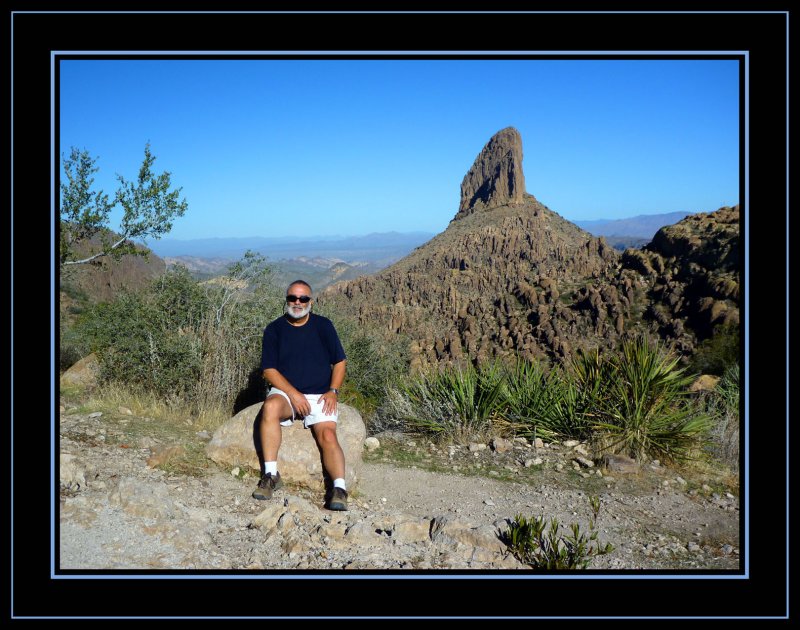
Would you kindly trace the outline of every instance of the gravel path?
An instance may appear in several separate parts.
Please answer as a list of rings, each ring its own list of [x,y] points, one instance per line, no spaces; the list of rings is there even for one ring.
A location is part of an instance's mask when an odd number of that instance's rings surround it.
[[[248,570],[327,569],[530,569],[512,556],[496,536],[516,515],[556,517],[565,529],[575,521],[586,531],[591,517],[590,496],[598,496],[601,506],[597,520],[599,542],[614,544],[614,552],[593,559],[590,569],[739,569],[739,498],[718,489],[693,487],[666,466],[648,466],[636,475],[599,476],[550,465],[566,455],[564,450],[545,453],[544,464],[535,468],[509,464],[527,456],[527,451],[512,451],[502,456],[487,448],[475,453],[464,447],[449,450],[420,448],[432,463],[452,470],[435,472],[373,459],[365,462],[347,512],[330,512],[322,508],[322,493],[287,484],[270,502],[250,498],[257,478],[240,470],[237,476],[212,464],[198,476],[149,467],[148,460],[164,443],[126,434],[126,424],[75,413],[62,415],[60,542],[60,569],[223,569]],[[480,460],[486,475],[467,474],[469,467]],[[504,473],[517,481],[493,478]]]

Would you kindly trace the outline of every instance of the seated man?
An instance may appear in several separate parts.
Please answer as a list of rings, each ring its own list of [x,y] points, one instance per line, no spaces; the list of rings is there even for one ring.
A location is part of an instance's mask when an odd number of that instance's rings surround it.
[[[261,416],[259,428],[264,457],[264,469],[253,497],[260,500],[270,499],[275,489],[281,487],[282,481],[277,468],[277,458],[282,436],[281,425],[288,426],[296,419],[303,419],[305,428],[310,429],[321,450],[324,469],[333,480],[333,490],[327,505],[329,510],[347,510],[347,494],[345,480],[345,458],[336,434],[336,425],[338,418],[338,393],[346,374],[346,357],[337,333],[331,321],[324,317],[311,313],[313,301],[311,286],[301,279],[290,284],[287,290],[285,314],[272,322],[265,328],[262,343],[262,371],[271,386],[268,392]]]

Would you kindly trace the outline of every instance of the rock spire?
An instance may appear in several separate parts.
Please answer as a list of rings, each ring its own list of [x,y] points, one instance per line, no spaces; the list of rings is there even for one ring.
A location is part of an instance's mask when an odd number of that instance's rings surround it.
[[[461,197],[459,210],[453,220],[457,220],[474,212],[506,205],[515,205],[523,202],[523,195],[525,191],[525,182],[522,167],[523,154],[521,136],[515,127],[508,127],[496,133],[488,142],[479,154],[472,166],[461,183]]]

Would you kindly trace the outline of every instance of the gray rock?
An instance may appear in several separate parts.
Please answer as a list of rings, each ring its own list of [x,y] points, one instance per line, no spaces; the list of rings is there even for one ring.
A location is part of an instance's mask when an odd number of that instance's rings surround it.
[[[61,386],[69,385],[87,388],[92,388],[96,386],[100,372],[100,367],[98,357],[93,353],[80,360],[72,366],[61,376],[60,381]]]
[[[603,465],[610,471],[621,474],[634,473],[639,472],[639,464],[632,458],[622,455],[605,454],[602,458]]]
[[[206,447],[206,455],[220,465],[248,467],[260,473],[260,438],[258,432],[258,423],[263,403],[257,403],[243,410],[214,432],[211,440]],[[278,456],[278,468],[284,480],[311,488],[319,488],[323,478],[323,470],[320,453],[310,430],[304,428],[302,421],[296,421],[290,426],[282,428],[282,441]],[[363,461],[362,455],[366,432],[366,427],[359,413],[353,407],[340,403],[337,427],[337,436],[345,455],[346,469],[345,477],[349,492],[356,488]]]

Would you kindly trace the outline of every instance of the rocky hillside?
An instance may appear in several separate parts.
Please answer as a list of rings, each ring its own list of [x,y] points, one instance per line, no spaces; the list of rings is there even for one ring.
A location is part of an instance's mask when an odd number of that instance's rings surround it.
[[[627,250],[623,255],[623,268],[636,271],[647,284],[648,308],[647,315],[655,322],[662,337],[674,340],[681,350],[691,351],[696,340],[709,337],[717,326],[738,326],[740,285],[739,264],[739,230],[740,214],[738,206],[724,207],[712,213],[701,213],[690,216],[672,226],[667,226],[658,231],[650,244],[642,250]]]
[[[521,137],[514,128],[503,129],[482,150],[462,182],[459,209],[447,230],[379,274],[333,285],[321,297],[319,303],[335,305],[356,315],[363,326],[370,326],[396,344],[399,336],[408,338],[414,367],[469,358],[479,363],[512,353],[558,361],[570,358],[578,348],[613,347],[624,335],[638,331],[659,336],[685,353],[690,353],[716,322],[738,322],[738,208],[724,208],[714,213],[695,215],[660,231],[645,251],[629,249],[620,254],[601,237],[596,238],[554,212],[524,190]]]
[[[121,290],[136,290],[143,287],[153,279],[164,273],[166,269],[166,262],[151,252],[146,257],[127,255],[115,260],[109,256],[100,257],[90,264],[70,265],[63,270],[60,280],[60,306],[62,319],[68,320],[76,313],[90,304],[111,301]],[[101,249],[99,236],[95,236],[87,242],[76,245],[77,256],[86,256]],[[115,240],[120,237],[112,233],[111,238]]]

